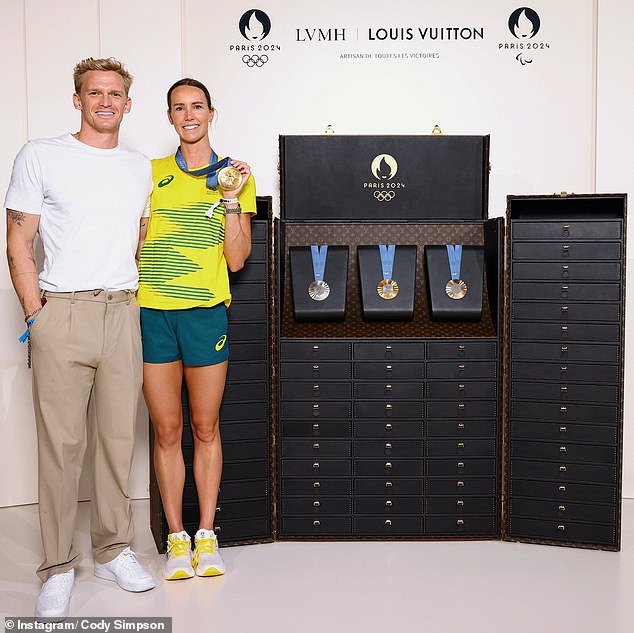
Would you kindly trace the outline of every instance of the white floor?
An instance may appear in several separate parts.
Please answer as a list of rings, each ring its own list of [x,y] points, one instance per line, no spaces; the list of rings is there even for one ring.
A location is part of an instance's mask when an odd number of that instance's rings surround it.
[[[634,629],[634,499],[623,503],[622,551],[618,553],[500,542],[286,542],[222,549],[229,572],[223,577],[170,582],[158,581],[156,590],[134,595],[93,576],[88,537],[88,503],[81,504],[78,545],[87,555],[79,568],[71,608],[71,616],[172,616],[174,633],[222,632],[231,633],[340,633],[421,633],[631,633]],[[36,505],[0,509],[0,616],[32,616],[40,584],[35,574],[41,555]],[[133,546],[159,579],[162,559],[157,553],[148,528],[149,502],[134,501],[136,538]]]

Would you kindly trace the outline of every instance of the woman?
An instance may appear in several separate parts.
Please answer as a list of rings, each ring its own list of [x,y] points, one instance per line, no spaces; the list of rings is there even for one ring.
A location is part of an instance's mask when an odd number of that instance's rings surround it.
[[[174,154],[152,161],[154,187],[151,200],[151,215],[139,261],[140,281],[138,299],[140,304],[144,362],[144,395],[155,431],[154,466],[169,530],[164,576],[167,580],[224,574],[225,568],[213,529],[222,465],[219,413],[225,382],[229,350],[227,338],[227,308],[231,299],[227,268],[234,272],[242,268],[251,250],[250,218],[255,212],[255,185],[247,163],[234,160],[230,162],[241,174],[230,184],[217,184],[218,173],[201,174],[201,169],[219,161],[210,144],[209,126],[215,114],[207,88],[198,81],[187,78],[175,83],[167,92],[168,118],[180,139],[180,149]],[[194,450],[193,468],[200,510],[200,528],[194,538],[193,557],[190,536],[183,530],[182,503],[185,474],[181,443],[183,425],[181,391],[183,375],[187,385]]]

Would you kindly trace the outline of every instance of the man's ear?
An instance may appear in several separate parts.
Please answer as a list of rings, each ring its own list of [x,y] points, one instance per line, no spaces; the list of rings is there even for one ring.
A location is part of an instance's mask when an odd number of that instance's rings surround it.
[[[126,103],[124,107],[124,113],[129,113],[131,109],[132,105],[132,101],[130,97],[128,97],[126,101]]]
[[[74,108],[81,111],[82,107],[81,100],[79,94],[75,93],[72,96]]]

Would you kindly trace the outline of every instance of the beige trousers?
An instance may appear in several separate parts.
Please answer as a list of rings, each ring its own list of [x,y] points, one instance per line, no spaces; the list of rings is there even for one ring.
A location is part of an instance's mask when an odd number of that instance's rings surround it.
[[[91,537],[95,561],[104,563],[114,559],[129,543],[133,536],[131,511],[127,488],[132,458],[135,422],[142,381],[142,362],[138,304],[131,291],[96,291],[70,293],[45,293],[46,303],[31,329],[33,373],[33,392],[38,441],[39,514],[45,559],[36,573],[44,581],[54,574],[64,572],[78,565],[82,557],[72,544],[76,526],[79,481],[86,447],[89,451],[88,465],[91,469]]]

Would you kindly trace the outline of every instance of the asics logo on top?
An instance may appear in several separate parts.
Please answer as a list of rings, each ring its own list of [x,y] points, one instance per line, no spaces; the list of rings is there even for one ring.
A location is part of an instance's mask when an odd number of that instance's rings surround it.
[[[174,177],[174,175],[168,175],[168,176],[164,178],[158,183],[158,187],[161,188],[169,184],[173,181]]]

